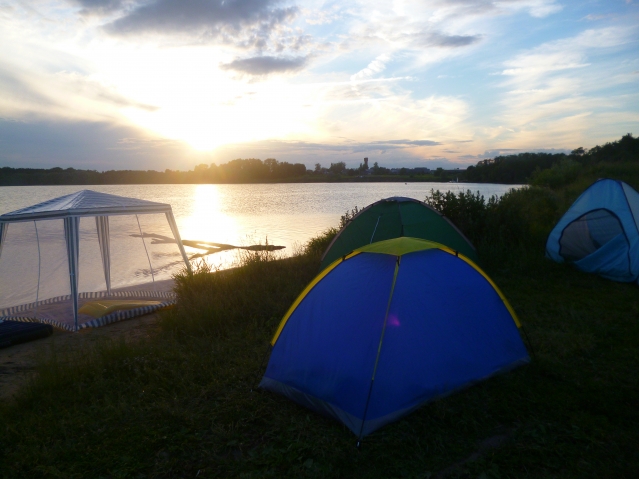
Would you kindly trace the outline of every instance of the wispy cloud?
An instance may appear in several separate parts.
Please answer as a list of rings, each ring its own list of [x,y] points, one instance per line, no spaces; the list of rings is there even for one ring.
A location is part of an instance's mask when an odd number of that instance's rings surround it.
[[[501,104],[503,108],[502,121],[511,127],[510,133],[505,133],[511,140],[525,138],[529,141],[544,131],[544,137],[548,139],[554,138],[558,141],[579,141],[584,132],[596,128],[598,115],[608,110],[623,109],[623,100],[607,91],[611,86],[633,81],[622,66],[613,61],[605,61],[606,67],[602,68],[601,58],[595,67],[591,58],[607,51],[614,51],[636,42],[637,28],[611,27],[584,31],[575,36],[547,43],[520,54],[504,63],[506,67],[501,73],[506,79],[502,85],[508,90]]]
[[[389,55],[385,54],[382,54],[369,63],[367,67],[361,70],[354,74],[350,77],[352,82],[356,82],[372,78],[375,75],[384,71],[386,67],[386,64],[390,59]]]

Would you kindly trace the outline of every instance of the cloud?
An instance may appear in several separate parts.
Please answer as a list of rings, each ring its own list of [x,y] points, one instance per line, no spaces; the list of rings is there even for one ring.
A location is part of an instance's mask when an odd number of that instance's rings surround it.
[[[484,37],[481,35],[449,35],[438,32],[430,32],[432,33],[419,34],[414,37],[414,43],[424,46],[430,46],[446,48],[458,48],[468,46],[479,42]]]
[[[400,140],[386,140],[358,143],[351,147],[351,151],[356,152],[380,152],[382,155],[389,151],[396,150],[410,149],[411,148],[426,146],[438,146],[443,144],[439,142],[430,140],[411,140],[404,139]]]
[[[547,1],[541,0],[539,1],[525,1],[523,2],[527,7],[531,16],[539,18],[542,18],[558,12],[564,8],[553,0]]]
[[[257,56],[243,59],[237,59],[229,63],[221,64],[220,68],[224,70],[232,70],[237,72],[255,76],[263,76],[275,73],[286,73],[300,71],[307,63],[309,57],[295,57],[289,58],[285,57],[263,56]]]
[[[427,140],[410,140],[404,139],[402,140],[393,140],[379,141],[371,142],[370,145],[390,146],[389,145],[400,147],[427,146],[435,146],[443,144],[437,141]]]
[[[80,96],[111,104],[120,107],[128,107],[140,109],[146,111],[157,111],[159,107],[143,103],[137,102],[122,95],[115,89],[76,72],[67,72],[63,71],[56,74],[68,88]]]
[[[276,71],[281,68],[288,72],[297,65],[303,66],[299,58],[323,47],[314,44],[312,36],[300,28],[294,28],[294,23],[300,12],[297,6],[288,4],[289,0],[130,0],[121,4],[116,16],[112,11],[105,17],[108,21],[100,28],[107,34],[130,41],[148,40],[161,42],[165,46],[207,45],[228,48],[227,52],[237,54],[238,49],[249,57],[246,62],[241,58],[228,64],[233,70],[246,72],[255,68]],[[284,62],[285,56],[289,62]]]
[[[82,8],[81,13],[86,14],[101,14],[117,10],[124,4],[123,0],[71,0],[72,3],[80,5]]]
[[[339,5],[333,5],[327,8],[326,4],[319,10],[304,10],[303,13],[304,21],[311,25],[321,25],[333,23],[343,18],[344,14],[344,7]]]
[[[5,111],[9,110],[13,110],[25,104],[40,105],[44,106],[53,104],[49,98],[38,91],[16,72],[0,63],[0,90],[4,93],[0,99],[0,109]]]
[[[474,17],[480,16],[499,15],[513,11],[527,11],[529,15],[538,18],[542,18],[561,11],[564,8],[555,0],[440,0],[432,3],[437,7],[434,17],[437,20]]]
[[[50,120],[24,121],[15,121],[5,118],[0,118],[0,165],[14,167],[74,167],[80,169],[153,169],[162,171],[167,168],[187,169],[200,162],[210,162],[210,156],[196,152],[182,142],[165,139],[150,135],[135,127],[106,122]]]
[[[367,67],[359,71],[355,74],[350,77],[351,81],[354,82],[371,78],[376,74],[380,73],[385,70],[386,64],[391,58],[386,54],[381,54],[374,60],[369,63]]]
[[[590,21],[595,21],[602,20],[608,18],[614,18],[614,14],[608,13],[610,14],[590,14],[585,16],[584,19]]]
[[[276,24],[286,21],[298,13],[298,7],[276,8],[281,0],[192,0],[187,2],[171,0],[153,0],[144,2],[135,2],[132,8],[125,11],[123,16],[106,25],[106,30],[115,35],[128,36],[148,33],[171,34],[203,34],[216,37],[239,31],[244,28],[258,25],[262,23],[271,29]]]
[[[18,117],[46,117],[57,116],[61,118],[91,119],[96,120],[100,118],[119,116],[118,109],[129,108],[150,112],[158,110],[157,106],[134,100],[123,95],[112,85],[105,84],[90,76],[73,71],[59,71],[55,73],[46,73],[26,70],[16,64],[6,64],[0,61],[0,90],[4,92],[0,97],[0,111],[6,115]]]
[[[340,142],[314,142],[294,140],[289,141],[283,140],[268,140],[246,143],[239,145],[225,145],[223,149],[228,149],[241,148],[250,151],[265,151],[265,155],[276,154],[272,152],[285,151],[289,154],[299,154],[308,155],[309,153],[316,152],[324,154],[347,154],[351,153],[362,154],[373,153],[377,152],[382,154],[388,151],[392,151],[409,150],[415,148],[426,146],[438,146],[443,144],[439,142],[430,140],[411,140],[407,139],[391,140],[383,140],[368,142],[362,142],[345,139]]]
[[[576,36],[546,43],[528,51],[520,54],[511,60],[505,62],[507,68],[502,71],[503,75],[513,76],[522,79],[530,79],[539,77],[552,72],[586,67],[590,65],[588,61],[588,50],[618,47],[633,41],[632,32],[622,27],[611,27],[607,28],[585,30]]]

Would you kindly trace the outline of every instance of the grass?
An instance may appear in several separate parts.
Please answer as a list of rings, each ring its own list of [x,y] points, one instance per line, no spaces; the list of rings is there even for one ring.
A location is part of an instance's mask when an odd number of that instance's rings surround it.
[[[262,372],[269,339],[292,301],[317,272],[321,253],[335,231],[312,240],[298,256],[278,261],[272,252],[245,253],[242,267],[213,274],[205,268],[177,277],[178,308],[163,316],[157,334],[148,341],[106,341],[71,358],[60,351],[40,363],[38,374],[13,402],[0,403],[0,477],[128,478],[165,477],[257,477],[564,478],[639,477],[639,306],[637,286],[612,282],[546,261],[539,240],[520,241],[508,232],[521,227],[516,221],[500,233],[500,240],[479,249],[484,266],[517,311],[535,356],[531,364],[430,404],[367,437],[360,451],[355,448],[356,437],[341,424],[317,415],[281,397],[255,388]],[[528,205],[535,199],[530,196],[510,200]],[[526,246],[533,249],[523,256],[516,253]],[[528,224],[523,233],[543,227]],[[504,206],[501,218],[509,218],[509,209]]]

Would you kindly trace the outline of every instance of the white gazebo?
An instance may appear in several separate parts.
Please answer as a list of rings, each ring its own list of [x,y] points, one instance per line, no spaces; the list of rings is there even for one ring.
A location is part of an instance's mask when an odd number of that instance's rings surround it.
[[[75,331],[84,327],[100,325],[147,311],[147,306],[116,311],[109,316],[100,318],[83,317],[78,304],[86,299],[105,298],[165,298],[160,307],[165,306],[174,298],[168,280],[177,269],[190,267],[170,205],[87,190],[53,199],[0,216],[0,317],[36,320]]]

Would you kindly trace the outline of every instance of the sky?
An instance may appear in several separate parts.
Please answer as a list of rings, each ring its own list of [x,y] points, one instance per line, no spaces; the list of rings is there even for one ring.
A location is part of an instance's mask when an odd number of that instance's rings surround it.
[[[236,158],[267,158],[327,167],[337,161],[356,168],[365,157],[386,167],[464,168],[486,158],[525,151],[565,152],[581,146],[587,148],[621,138],[625,133],[639,134],[639,0],[338,0],[0,0],[0,166],[44,168],[188,170],[201,163],[225,163]]]

